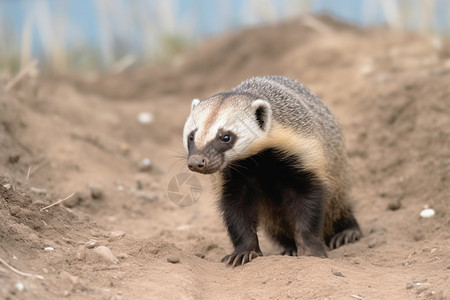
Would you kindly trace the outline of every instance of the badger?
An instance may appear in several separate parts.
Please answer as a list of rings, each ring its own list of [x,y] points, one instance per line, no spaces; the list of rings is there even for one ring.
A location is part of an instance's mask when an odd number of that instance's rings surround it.
[[[191,171],[206,174],[217,173],[216,188],[219,197],[218,206],[234,248],[233,252],[221,260],[232,267],[247,263],[263,254],[259,245],[257,231],[259,227],[264,228],[270,237],[281,246],[283,255],[327,257],[326,246],[333,249],[357,240],[363,235],[353,213],[349,193],[349,175],[342,132],[335,117],[320,99],[302,84],[292,79],[280,76],[265,76],[248,79],[230,91],[217,94],[204,100],[194,99],[183,132],[183,142],[187,152],[187,165]]]

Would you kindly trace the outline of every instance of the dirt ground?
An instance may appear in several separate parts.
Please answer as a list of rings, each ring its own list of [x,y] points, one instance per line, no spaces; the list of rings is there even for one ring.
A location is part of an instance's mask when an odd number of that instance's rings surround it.
[[[41,76],[24,78],[10,90],[0,92],[0,298],[5,299],[406,299],[450,299],[450,93],[450,48],[448,42],[434,37],[392,32],[386,29],[361,30],[329,19],[300,19],[281,24],[249,29],[215,38],[199,45],[165,65],[113,75],[68,78]],[[264,256],[234,270],[220,263],[220,258],[233,251],[210,189],[215,176],[194,175],[201,181],[201,195],[193,205],[182,207],[175,205],[167,196],[174,188],[169,184],[176,174],[187,172],[181,140],[182,129],[192,98],[205,98],[215,93],[229,89],[248,77],[269,74],[287,75],[303,82],[327,103],[342,124],[353,174],[354,211],[365,235],[360,241],[329,252],[329,259],[278,256],[279,249],[262,235],[261,244]],[[149,111],[153,118],[149,123],[138,122],[138,114]],[[422,218],[419,214],[426,207],[435,209],[434,217]],[[42,208],[73,193],[73,197],[47,209]],[[4,73],[0,79],[2,86],[12,78]],[[184,185],[178,192],[182,195],[190,195]],[[31,275],[15,273],[9,266]]]

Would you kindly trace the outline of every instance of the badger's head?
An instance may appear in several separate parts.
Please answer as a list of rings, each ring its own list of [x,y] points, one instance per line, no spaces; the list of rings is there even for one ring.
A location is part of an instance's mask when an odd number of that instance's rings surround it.
[[[187,163],[190,170],[205,174],[210,174],[225,168],[230,162],[248,157],[256,153],[251,153],[252,145],[266,136],[270,130],[272,117],[272,110],[268,101],[261,99],[257,99],[247,95],[225,94],[220,94],[202,101],[196,99],[192,101],[190,114],[185,124],[183,135],[183,143],[188,152]]]

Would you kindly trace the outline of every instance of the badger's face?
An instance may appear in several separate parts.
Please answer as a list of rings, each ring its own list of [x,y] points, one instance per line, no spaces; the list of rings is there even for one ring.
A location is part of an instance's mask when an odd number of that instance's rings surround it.
[[[248,99],[243,96],[228,96],[218,95],[203,101],[196,99],[192,100],[191,112],[185,124],[183,135],[183,142],[185,147],[188,151],[187,163],[190,170],[205,174],[210,174],[221,170],[227,166],[230,162],[248,157],[254,153],[249,153],[250,146],[258,140],[264,137],[269,132],[271,123],[272,111],[268,101],[260,99],[254,100]]]

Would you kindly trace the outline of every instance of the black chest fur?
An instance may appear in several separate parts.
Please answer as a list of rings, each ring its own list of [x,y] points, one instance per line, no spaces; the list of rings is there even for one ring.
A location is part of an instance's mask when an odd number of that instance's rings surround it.
[[[252,157],[231,163],[223,172],[224,183],[220,201],[220,205],[229,234],[235,248],[235,252],[250,251],[260,251],[257,235],[257,225],[262,225],[273,239],[282,245],[286,254],[296,254],[298,250],[304,254],[319,256],[326,256],[322,240],[322,229],[326,191],[324,187],[314,174],[301,168],[301,163],[295,156],[285,157],[273,149],[268,149]]]
[[[301,169],[301,162],[294,156],[283,157],[279,152],[273,149],[268,149],[258,154],[248,158],[231,163],[224,171],[223,175],[226,183],[223,187],[223,194],[237,194],[245,192],[245,201],[249,204],[260,206],[270,206],[280,210],[284,207],[289,210],[290,206],[302,201],[306,201],[311,198],[315,198],[320,202],[315,196],[321,198],[323,191],[322,186],[313,173]],[[237,200],[230,198],[230,204]]]

